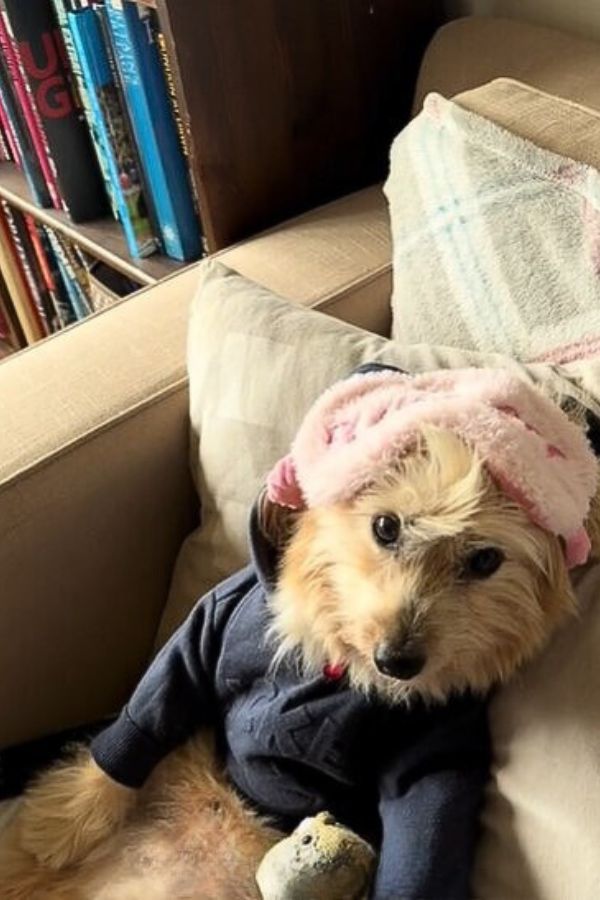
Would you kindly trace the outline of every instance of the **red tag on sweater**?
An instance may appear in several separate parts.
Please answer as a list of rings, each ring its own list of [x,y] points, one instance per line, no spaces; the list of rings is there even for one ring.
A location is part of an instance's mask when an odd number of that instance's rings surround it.
[[[341,679],[344,675],[346,671],[346,667],[342,664],[326,664],[323,669],[323,674],[326,679],[333,681],[337,681]]]

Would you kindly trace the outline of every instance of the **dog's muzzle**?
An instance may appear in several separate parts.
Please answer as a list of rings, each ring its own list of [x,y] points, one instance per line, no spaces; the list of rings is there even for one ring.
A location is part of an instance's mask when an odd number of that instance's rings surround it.
[[[376,647],[374,653],[374,662],[379,672],[387,676],[401,680],[410,680],[420,673],[426,664],[426,656],[422,647],[416,643],[408,642],[402,644],[392,641],[382,641]]]

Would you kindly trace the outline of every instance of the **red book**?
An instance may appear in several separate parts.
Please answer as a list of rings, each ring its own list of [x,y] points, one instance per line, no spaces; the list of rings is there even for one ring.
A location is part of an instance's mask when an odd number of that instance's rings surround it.
[[[58,187],[55,168],[51,159],[45,135],[38,112],[33,103],[30,91],[21,60],[10,29],[10,25],[5,11],[0,11],[0,48],[3,54],[12,80],[13,90],[29,132],[33,148],[37,157],[54,209],[64,209],[65,205],[61,197]]]

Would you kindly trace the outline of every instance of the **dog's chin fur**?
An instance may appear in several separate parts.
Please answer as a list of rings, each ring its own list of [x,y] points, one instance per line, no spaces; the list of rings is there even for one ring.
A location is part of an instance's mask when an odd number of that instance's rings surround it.
[[[283,553],[278,588],[273,597],[273,633],[279,643],[278,658],[296,653],[307,671],[320,671],[325,664],[345,665],[352,685],[366,692],[375,691],[392,702],[408,701],[415,696],[438,700],[465,688],[481,693],[510,676],[520,664],[536,653],[566,616],[576,608],[559,538],[534,525],[520,507],[507,500],[469,449],[451,433],[428,429],[419,448],[399,463],[385,479],[370,486],[352,502],[298,513]],[[424,670],[411,680],[402,681],[379,674],[372,657],[378,643],[402,633],[418,640],[427,653]],[[468,553],[486,546],[501,549],[505,561],[491,577],[479,580],[464,573]],[[372,518],[381,513],[396,513],[402,524],[401,538],[395,550],[379,546],[372,535]]]

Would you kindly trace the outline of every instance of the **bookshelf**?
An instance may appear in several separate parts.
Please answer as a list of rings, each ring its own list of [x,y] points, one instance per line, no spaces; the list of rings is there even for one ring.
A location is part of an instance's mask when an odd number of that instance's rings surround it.
[[[409,117],[415,81],[422,53],[432,33],[444,20],[442,0],[155,0],[172,64],[179,105],[189,145],[191,172],[199,201],[208,249],[216,251],[310,208],[385,178],[391,141]]]
[[[170,180],[170,187],[188,182],[185,166],[199,207],[205,251],[215,252],[308,209],[385,178],[391,141],[408,118],[415,80],[424,47],[443,19],[444,0],[123,0],[124,11],[134,3],[153,9],[163,52],[161,59],[185,152],[181,179]],[[17,211],[50,228],[79,249],[141,285],[152,285],[190,264],[156,253],[142,260],[131,257],[121,224],[109,216],[76,225],[64,211],[37,206],[21,171],[14,163],[0,163],[0,198]],[[65,0],[60,2],[72,10],[94,5]],[[18,0],[9,0],[13,7],[24,11]],[[113,59],[114,73],[120,64]],[[160,154],[154,162],[162,166]]]
[[[13,206],[32,216],[38,221],[50,226],[78,244],[92,256],[104,262],[143,285],[151,285],[177,271],[186,265],[159,255],[140,260],[133,259],[128,253],[119,223],[108,217],[96,221],[76,225],[72,223],[67,213],[52,209],[41,209],[32,202],[30,190],[22,173],[12,162],[0,162],[0,196]]]

